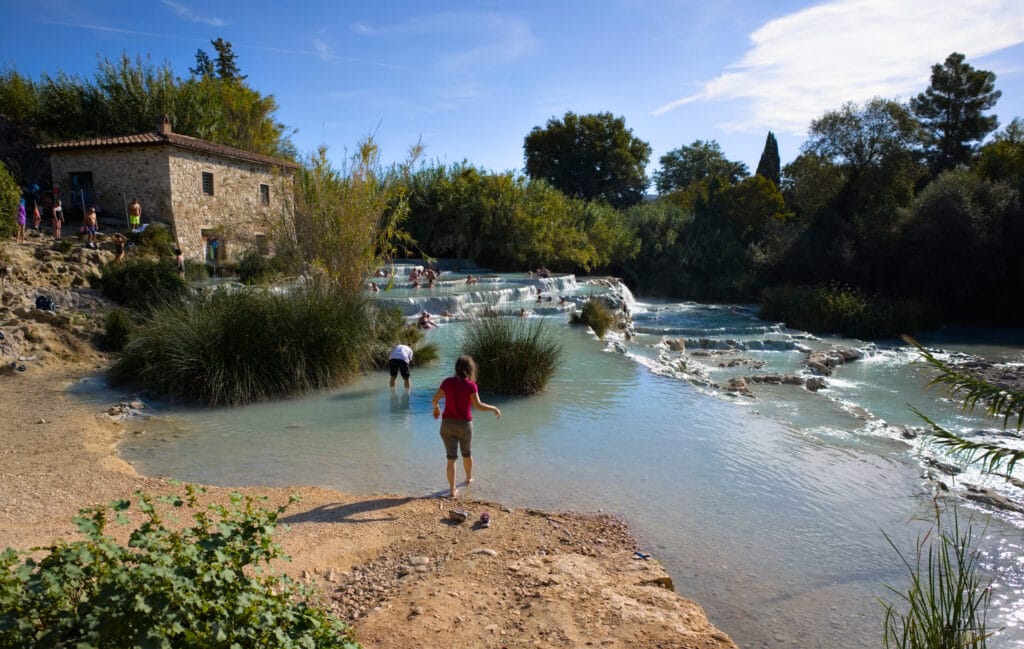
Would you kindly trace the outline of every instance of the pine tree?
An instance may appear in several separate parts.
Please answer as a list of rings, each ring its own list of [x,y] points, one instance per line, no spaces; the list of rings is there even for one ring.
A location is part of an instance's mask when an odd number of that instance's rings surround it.
[[[214,63],[206,52],[202,49],[198,49],[195,56],[196,64],[196,68],[190,68],[190,72],[197,77],[204,78],[213,77],[215,73]]]
[[[777,188],[780,186],[781,174],[780,158],[777,141],[773,133],[769,130],[764,148],[757,167],[756,173],[773,182]]]
[[[948,56],[944,63],[933,65],[930,86],[910,102],[912,110],[924,131],[925,149],[934,174],[970,162],[979,142],[998,127],[998,118],[982,114],[993,107],[1001,96],[1001,92],[994,89],[996,75],[990,71],[977,70],[964,62],[965,55],[955,52]]]
[[[240,81],[246,79],[248,75],[241,75],[240,70],[236,62],[237,56],[233,51],[231,42],[226,41],[222,38],[218,38],[211,42],[217,53],[215,64],[216,70],[218,77],[222,79]]]

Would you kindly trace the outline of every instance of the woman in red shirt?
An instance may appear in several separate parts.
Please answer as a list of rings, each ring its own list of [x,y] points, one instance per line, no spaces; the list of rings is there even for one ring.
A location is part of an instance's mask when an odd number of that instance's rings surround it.
[[[450,488],[450,497],[457,497],[458,491],[455,485],[457,449],[461,448],[467,485],[471,483],[473,463],[471,455],[472,423],[472,408],[494,412],[500,419],[501,413],[497,407],[481,402],[478,395],[478,388],[475,382],[476,366],[471,356],[463,355],[458,358],[455,364],[455,375],[444,379],[433,398],[433,415],[435,419],[442,417],[440,435],[444,443],[447,456],[446,475]],[[443,418],[439,403],[443,397],[445,403]]]

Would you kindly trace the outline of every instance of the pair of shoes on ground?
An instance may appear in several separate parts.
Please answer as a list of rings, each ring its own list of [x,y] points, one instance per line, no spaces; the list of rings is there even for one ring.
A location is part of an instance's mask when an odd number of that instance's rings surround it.
[[[449,510],[449,518],[453,521],[457,523],[465,522],[469,517],[469,512],[457,509]],[[478,523],[480,528],[486,528],[490,526],[490,517],[488,512],[482,513]]]

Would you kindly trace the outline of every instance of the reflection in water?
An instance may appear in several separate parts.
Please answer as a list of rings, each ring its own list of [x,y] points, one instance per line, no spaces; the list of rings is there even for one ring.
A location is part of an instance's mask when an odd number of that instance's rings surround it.
[[[702,603],[713,622],[746,647],[826,647],[848,649],[880,645],[884,584],[903,585],[903,568],[882,535],[884,529],[900,547],[910,548],[932,509],[932,483],[922,480],[915,447],[887,432],[884,424],[913,422],[903,403],[909,400],[946,418],[963,415],[920,389],[921,377],[901,352],[884,350],[842,370],[828,389],[816,395],[790,386],[766,388],[757,399],[733,402],[711,397],[686,382],[657,374],[662,335],[643,334],[629,344],[629,356],[611,352],[580,327],[557,327],[565,349],[565,365],[544,394],[529,398],[487,397],[502,409],[503,418],[478,417],[474,436],[475,480],[473,497],[496,500],[513,506],[606,511],[625,517],[643,545],[667,567],[682,594]],[[385,373],[369,375],[347,386],[294,400],[229,409],[172,409],[151,420],[120,452],[144,473],[220,485],[310,483],[349,492],[427,495],[442,489],[444,455],[429,401],[457,353],[460,324],[447,324],[426,334],[440,347],[442,362],[415,371],[412,391],[389,390]],[[764,351],[765,341],[782,340],[787,333],[742,309],[665,303],[637,309],[637,321],[650,330],[762,343],[745,355],[765,361],[772,371],[799,371],[801,354],[791,346],[784,351]],[[994,517],[982,546],[992,568],[1000,570],[992,618],[1009,629],[989,644],[998,649],[1024,642],[1020,529]],[[735,371],[709,359],[708,370],[716,381]],[[821,344],[798,336],[798,344]]]

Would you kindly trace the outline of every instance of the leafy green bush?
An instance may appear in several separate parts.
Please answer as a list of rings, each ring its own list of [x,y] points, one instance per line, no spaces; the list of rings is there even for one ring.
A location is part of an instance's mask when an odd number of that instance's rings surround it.
[[[4,163],[0,162],[0,212],[3,216],[0,220],[0,240],[5,240],[17,234],[17,225],[15,217],[20,197],[20,189]]]
[[[791,327],[815,333],[833,333],[864,338],[887,337],[932,328],[937,324],[937,313],[927,305],[917,300],[889,300],[881,298],[870,298],[860,291],[834,284],[810,287],[797,287],[787,286],[765,289],[762,294],[760,317],[770,320],[781,320]]]
[[[161,223],[151,223],[141,232],[129,234],[129,240],[137,246],[138,252],[151,254],[157,257],[172,256],[176,245],[173,234],[167,226]]]
[[[185,495],[159,499],[166,504],[189,510],[194,526],[179,530],[166,528],[152,498],[137,491],[138,507],[146,521],[133,531],[126,547],[104,532],[111,516],[127,523],[128,500],[83,511],[74,521],[85,540],[59,543],[24,554],[8,548],[0,557],[0,646],[25,648],[122,647],[278,647],[359,648],[349,627],[313,601],[314,593],[286,576],[270,570],[271,561],[285,556],[271,538],[284,505],[272,511],[256,506],[256,500],[233,493],[230,507],[214,504],[205,511],[198,509],[197,489],[187,485]],[[48,552],[39,559],[35,553]]]
[[[283,276],[285,272],[284,264],[279,258],[262,255],[257,251],[253,250],[246,253],[240,260],[238,270],[239,280],[243,283],[249,285],[267,283]]]
[[[526,320],[516,317],[484,317],[469,322],[463,335],[461,353],[472,356],[478,365],[478,380],[481,390],[503,394],[530,395],[543,391],[562,363],[562,345],[543,319]]]
[[[91,276],[91,282],[94,287],[101,289],[104,295],[122,305],[140,309],[150,308],[178,299],[187,293],[187,286],[179,276],[173,259],[167,258],[156,260],[133,256],[118,264],[109,264],[103,267],[101,276]]]
[[[336,385],[370,364],[375,330],[363,295],[342,290],[333,283],[314,280],[282,294],[258,289],[222,287],[186,302],[168,303],[152,310],[134,334],[119,362],[112,368],[110,377],[115,383],[136,383],[166,396],[212,404],[239,404],[284,396]]]
[[[54,249],[62,254],[67,255],[72,251],[74,247],[74,243],[71,239],[66,237],[63,237],[54,243]]]
[[[187,282],[203,281],[209,278],[209,272],[206,264],[199,261],[186,259],[185,264],[185,278]]]
[[[115,309],[108,312],[104,320],[104,335],[103,342],[106,347],[114,351],[122,351],[127,343],[134,327],[134,323],[130,314],[126,311],[122,309]]]
[[[575,313],[571,318],[571,324],[579,324],[591,327],[597,336],[602,339],[607,331],[615,325],[614,317],[603,302],[597,299],[591,299],[583,304],[579,313]]]

